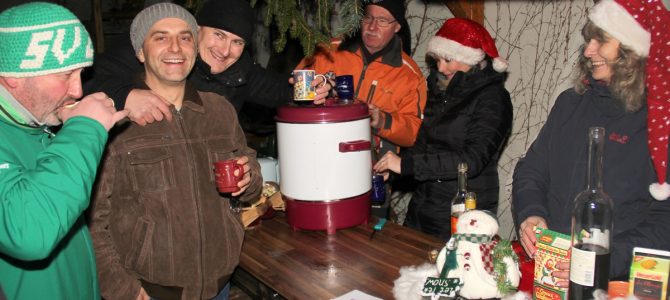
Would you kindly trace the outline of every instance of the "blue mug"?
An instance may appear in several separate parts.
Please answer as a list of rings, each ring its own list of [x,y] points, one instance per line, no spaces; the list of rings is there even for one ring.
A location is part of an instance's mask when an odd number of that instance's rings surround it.
[[[383,175],[373,175],[372,178],[372,182],[371,201],[372,205],[382,205],[385,201],[386,193],[385,189],[385,185]]]
[[[336,90],[338,98],[341,100],[353,100],[354,91],[353,80],[353,75],[342,75],[335,78],[336,82],[335,90]]]

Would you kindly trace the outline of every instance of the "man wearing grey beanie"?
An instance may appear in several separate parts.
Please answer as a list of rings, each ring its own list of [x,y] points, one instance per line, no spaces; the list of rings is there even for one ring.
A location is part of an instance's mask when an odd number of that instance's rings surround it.
[[[183,8],[174,4],[161,3],[146,8],[136,16],[131,25],[131,35],[137,59],[144,64],[144,72],[136,74],[136,87],[146,90],[167,101],[171,113],[180,116],[175,122],[161,121],[144,126],[130,122],[113,131],[97,180],[89,225],[94,244],[101,294],[106,300],[125,299],[207,299],[228,300],[229,280],[239,260],[244,230],[230,204],[232,196],[244,202],[259,199],[262,179],[255,151],[249,148],[233,107],[223,96],[209,92],[197,91],[188,76],[195,63],[197,34],[194,17]],[[233,192],[219,193],[212,167],[213,163],[233,159],[240,168],[235,175],[241,177]]]
[[[226,97],[239,113],[245,102],[249,102],[272,108],[288,103],[293,97],[293,90],[286,76],[265,69],[256,63],[246,49],[253,36],[255,14],[247,0],[209,0],[202,7],[196,17],[200,29],[198,41],[199,55],[190,78],[198,90],[215,92]],[[112,53],[105,53],[96,59],[95,72],[92,79],[85,84],[85,91],[105,91],[115,99],[117,108],[124,108],[130,111],[130,119],[142,125],[166,118],[171,121],[172,116],[165,100],[147,91],[134,86],[127,75],[136,73],[141,67],[129,49],[121,47]],[[318,88],[315,103],[323,102],[331,87],[329,84]],[[321,79],[317,79],[313,84],[318,85]]]

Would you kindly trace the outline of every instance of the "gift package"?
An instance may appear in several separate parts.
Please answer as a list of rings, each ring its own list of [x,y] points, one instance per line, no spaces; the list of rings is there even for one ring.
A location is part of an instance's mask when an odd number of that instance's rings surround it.
[[[631,266],[629,283],[629,293],[641,300],[663,300],[667,299],[668,280],[670,269],[670,252],[659,250],[635,247],[633,253],[633,260]]]
[[[535,254],[534,282],[533,287],[533,299],[544,300],[555,300],[559,299],[563,300],[567,298],[567,289],[558,287],[552,274],[556,269],[556,264],[560,262],[568,262],[569,258],[571,243],[570,236],[552,230],[541,228],[535,228],[537,250]]]

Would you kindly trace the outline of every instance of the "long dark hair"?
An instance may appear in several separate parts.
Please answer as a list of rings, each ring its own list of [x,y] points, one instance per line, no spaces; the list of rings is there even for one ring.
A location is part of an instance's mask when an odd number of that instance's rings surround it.
[[[620,44],[618,52],[618,58],[615,62],[611,63],[612,77],[609,83],[608,87],[615,98],[621,101],[628,112],[634,112],[639,110],[646,103],[645,82],[645,74],[646,58],[636,54],[633,50],[622,44]],[[588,88],[588,83],[586,80],[592,73],[592,67],[590,59],[584,57],[584,51],[589,41],[594,39],[602,43],[606,42],[610,37],[606,36],[605,32],[590,21],[582,28],[582,33],[585,43],[580,49],[581,52],[577,66],[578,70],[574,88],[579,94],[583,94]]]

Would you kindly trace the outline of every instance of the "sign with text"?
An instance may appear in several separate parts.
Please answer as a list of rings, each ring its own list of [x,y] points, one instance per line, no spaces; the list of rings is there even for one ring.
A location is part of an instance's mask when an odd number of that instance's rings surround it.
[[[443,297],[454,298],[462,285],[460,278],[444,278],[428,277],[425,283],[421,293],[422,296],[430,296],[434,300]]]

